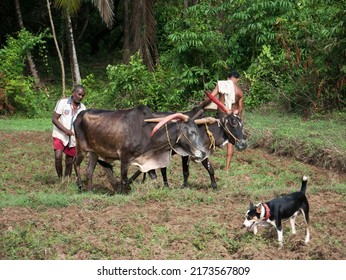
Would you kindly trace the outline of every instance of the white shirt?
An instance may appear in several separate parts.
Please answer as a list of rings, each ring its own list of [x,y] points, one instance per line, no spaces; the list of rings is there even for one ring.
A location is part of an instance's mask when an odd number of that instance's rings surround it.
[[[73,123],[78,114],[82,111],[86,109],[85,105],[81,102],[74,113],[71,96],[68,98],[62,99],[58,101],[54,110],[54,111],[60,115],[59,122],[65,127],[70,130],[74,130],[73,125]],[[52,137],[60,139],[63,143],[64,146],[75,147],[76,143],[75,136],[69,136],[67,135],[62,131],[54,125],[53,130]]]

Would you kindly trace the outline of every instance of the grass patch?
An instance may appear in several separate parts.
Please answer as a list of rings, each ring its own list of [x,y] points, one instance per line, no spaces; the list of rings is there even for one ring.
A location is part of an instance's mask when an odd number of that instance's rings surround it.
[[[346,113],[339,113],[338,118],[317,118],[309,121],[303,120],[300,116],[283,114],[276,112],[269,113],[260,110],[246,113],[246,127],[250,136],[251,147],[256,148],[263,148],[272,153],[282,156],[287,156],[303,162],[323,167],[323,168],[332,169],[344,172],[346,171],[346,132],[345,128],[346,124]]]
[[[5,131],[48,131],[52,130],[53,126],[51,118],[26,119],[27,118],[0,118],[0,130]]]

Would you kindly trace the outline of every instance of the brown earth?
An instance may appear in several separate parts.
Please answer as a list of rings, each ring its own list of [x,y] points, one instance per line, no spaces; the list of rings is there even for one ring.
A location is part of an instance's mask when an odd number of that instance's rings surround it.
[[[194,191],[202,197],[200,203],[181,203],[167,197],[162,201],[155,199],[138,200],[129,198],[129,202],[118,205],[103,203],[102,196],[98,199],[85,198],[82,205],[73,204],[69,206],[60,208],[39,207],[35,208],[17,207],[7,207],[0,209],[0,241],[20,226],[34,232],[43,232],[42,241],[58,235],[65,236],[61,242],[42,248],[44,254],[31,258],[58,259],[88,259],[92,258],[129,259],[273,259],[279,260],[300,259],[346,259],[345,242],[345,194],[331,190],[316,188],[316,191],[307,193],[311,208],[311,242],[306,246],[303,241],[305,233],[302,217],[298,217],[297,236],[291,236],[289,222],[284,223],[285,247],[279,251],[276,243],[277,235],[273,228],[260,228],[259,236],[254,236],[241,228],[250,194],[240,192],[236,195],[221,191],[228,186],[222,185],[216,194],[210,190],[208,186],[199,188],[197,182]],[[4,153],[1,157],[2,162],[0,166],[3,172],[18,172],[18,180],[8,179],[18,183],[18,188],[30,192],[40,189],[41,183],[45,187],[57,187],[53,166],[53,155],[51,147],[43,147],[42,143],[50,143],[50,132],[5,133],[0,131],[1,144],[0,152],[13,155],[5,157],[13,162],[10,168],[4,161]],[[241,154],[237,154],[232,164],[250,164],[258,158],[264,158],[276,165],[280,163],[282,172],[292,164],[292,160],[269,155],[260,150],[249,149]],[[322,180],[331,180],[335,182],[345,182],[345,175],[310,166],[312,173],[321,175]],[[28,157],[33,159],[36,155],[43,166],[30,169],[20,164]],[[1,191],[12,192],[2,176]],[[96,186],[106,184],[101,175],[96,174]],[[7,254],[0,245],[0,259],[6,258]],[[236,175],[244,182],[249,179],[247,175]],[[42,180],[38,175],[41,171],[49,173]],[[204,200],[209,194],[216,199],[210,201]],[[84,247],[75,245],[87,242],[89,250]],[[196,235],[196,225],[200,226],[200,235]],[[204,171],[203,180],[210,183]],[[138,184],[135,191],[139,192],[142,184]],[[37,180],[37,186],[29,182]],[[35,147],[41,147],[39,154]],[[299,189],[300,182],[294,182]],[[77,248],[71,253],[72,246]],[[160,233],[159,228],[167,233]],[[270,192],[267,197],[272,197]]]

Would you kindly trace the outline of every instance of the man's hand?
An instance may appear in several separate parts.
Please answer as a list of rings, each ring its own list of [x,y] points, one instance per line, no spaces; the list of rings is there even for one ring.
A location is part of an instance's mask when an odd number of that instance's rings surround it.
[[[65,134],[69,136],[74,136],[74,132],[71,130],[67,130],[66,129]]]

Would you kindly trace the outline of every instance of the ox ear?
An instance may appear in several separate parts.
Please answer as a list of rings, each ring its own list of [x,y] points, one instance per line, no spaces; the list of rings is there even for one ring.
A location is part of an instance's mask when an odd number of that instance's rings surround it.
[[[190,119],[189,118],[188,116],[181,113],[174,113],[176,114],[172,114],[166,117],[157,124],[153,129],[150,136],[151,137],[165,124],[170,121],[178,119],[183,120],[181,121],[186,122]]]

